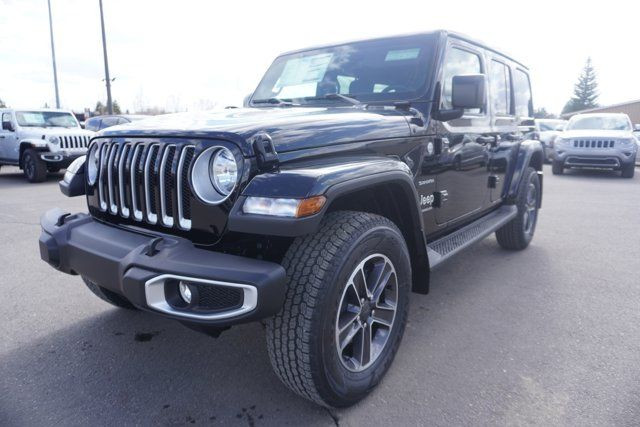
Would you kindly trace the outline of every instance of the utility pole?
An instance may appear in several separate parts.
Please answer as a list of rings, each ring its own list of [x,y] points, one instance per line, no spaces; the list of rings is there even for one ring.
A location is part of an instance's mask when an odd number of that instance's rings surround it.
[[[107,108],[108,114],[113,114],[113,110],[111,94],[111,80],[109,74],[106,41],[105,30],[102,0],[99,0],[102,34],[103,48],[105,71],[105,79],[107,94]]]
[[[54,41],[52,22],[51,4],[49,0],[48,1],[48,10],[49,14],[50,34],[52,55],[53,69],[55,92],[56,108],[60,108],[59,92],[58,87],[57,71],[55,54]]]

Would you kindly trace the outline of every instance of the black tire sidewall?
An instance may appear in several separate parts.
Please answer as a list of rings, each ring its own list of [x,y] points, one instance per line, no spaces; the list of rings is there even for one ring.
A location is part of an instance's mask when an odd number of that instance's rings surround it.
[[[540,198],[540,182],[538,178],[537,173],[533,168],[529,168],[521,189],[520,198],[518,205],[519,215],[521,215],[522,229],[521,227],[522,238],[527,246],[533,238],[537,226],[539,209],[536,206],[535,221],[530,234],[525,232],[524,212],[526,208],[527,195],[528,191],[528,187],[530,183],[534,183],[536,190],[536,197]]]
[[[321,309],[317,311],[313,324],[314,332],[320,333],[320,339],[316,339],[310,357],[321,357],[320,363],[312,363],[312,366],[323,367],[322,372],[313,372],[317,386],[325,391],[323,395],[328,404],[338,407],[351,405],[364,397],[381,379],[389,367],[400,343],[407,320],[409,296],[411,284],[411,270],[407,248],[402,236],[396,229],[383,225],[378,225],[366,231],[352,241],[350,245],[338,253],[334,260],[341,260],[325,279],[331,285],[320,303]],[[388,257],[394,265],[398,281],[398,305],[395,319],[391,334],[383,352],[373,364],[362,372],[351,372],[344,367],[339,359],[335,339],[336,317],[343,291],[352,272],[363,259],[375,253],[380,253]]]
[[[34,181],[36,173],[36,167],[35,160],[31,152],[27,151],[24,155],[23,163],[24,171],[26,176],[29,181]]]

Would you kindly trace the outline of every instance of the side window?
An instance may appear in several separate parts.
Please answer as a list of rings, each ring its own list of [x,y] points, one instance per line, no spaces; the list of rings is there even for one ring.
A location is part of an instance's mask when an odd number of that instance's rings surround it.
[[[491,95],[494,113],[497,115],[511,115],[511,91],[510,72],[508,67],[504,63],[493,60],[491,62],[490,79]]]
[[[529,76],[523,71],[519,69],[516,69],[514,75],[515,112],[517,117],[533,117],[533,112],[532,97],[530,85]]]
[[[100,120],[101,119],[90,119],[85,122],[85,129],[88,130],[95,131],[99,130]]]
[[[115,125],[118,123],[118,118],[116,117],[106,117],[102,119],[102,123],[100,129],[104,129]]]
[[[443,86],[441,106],[442,109],[452,109],[452,81],[454,76],[468,74],[477,74],[482,73],[481,61],[479,55],[469,51],[454,47],[449,50],[443,69]],[[478,109],[465,110],[469,113],[479,114],[481,111]]]

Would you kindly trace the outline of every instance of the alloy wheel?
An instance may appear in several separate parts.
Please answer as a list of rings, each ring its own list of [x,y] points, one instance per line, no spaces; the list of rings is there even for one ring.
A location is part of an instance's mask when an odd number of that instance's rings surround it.
[[[384,350],[389,338],[396,316],[398,296],[398,282],[395,268],[389,258],[381,254],[373,254],[361,261],[352,273],[342,294],[337,315],[335,333],[336,345],[339,357],[344,367],[353,372],[359,372],[365,370],[375,362]]]

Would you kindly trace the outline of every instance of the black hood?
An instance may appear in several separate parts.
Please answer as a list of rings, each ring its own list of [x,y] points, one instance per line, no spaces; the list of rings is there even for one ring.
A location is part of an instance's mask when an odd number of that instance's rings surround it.
[[[231,109],[211,112],[183,113],[158,116],[124,125],[112,127],[101,132],[101,136],[175,137],[225,139],[237,143],[247,157],[254,154],[249,141],[256,133],[265,132],[270,135],[277,151],[282,152],[321,147],[332,144],[368,140],[405,137],[410,135],[410,129],[404,112],[390,107],[366,109],[354,107],[324,108],[291,107],[255,108]]]

